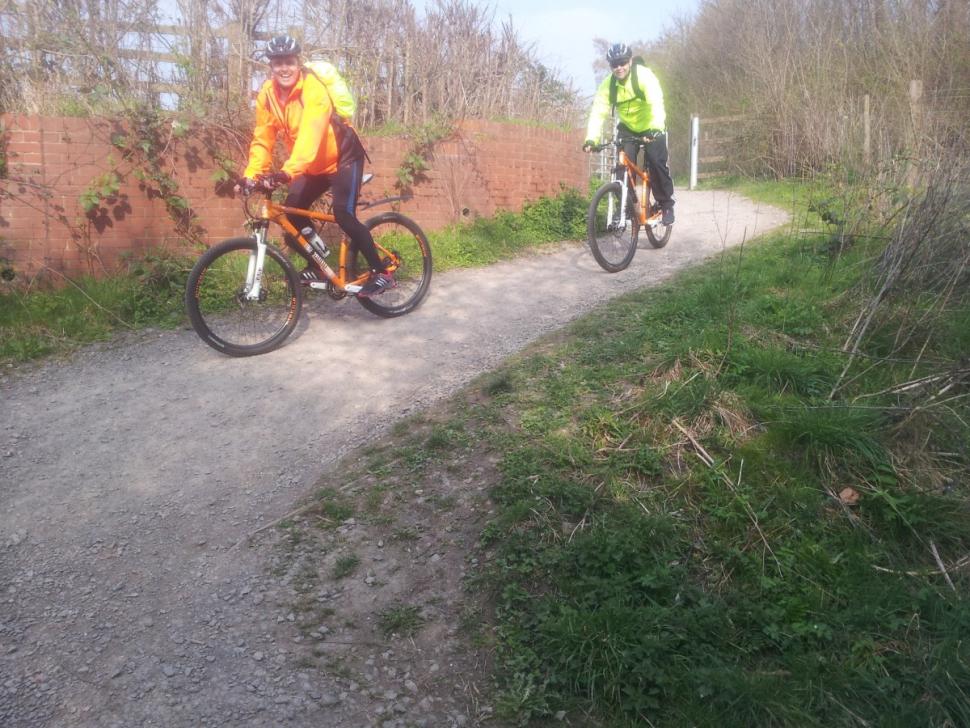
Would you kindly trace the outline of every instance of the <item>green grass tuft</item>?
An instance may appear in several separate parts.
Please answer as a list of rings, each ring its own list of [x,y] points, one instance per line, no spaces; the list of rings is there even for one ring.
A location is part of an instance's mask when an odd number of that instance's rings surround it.
[[[395,635],[399,637],[411,637],[427,622],[426,618],[422,615],[420,607],[401,603],[396,603],[378,612],[378,627],[383,637],[388,638]]]

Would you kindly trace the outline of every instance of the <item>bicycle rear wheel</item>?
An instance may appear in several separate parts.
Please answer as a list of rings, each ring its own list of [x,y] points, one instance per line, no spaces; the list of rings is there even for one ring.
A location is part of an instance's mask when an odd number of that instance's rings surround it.
[[[666,245],[670,238],[672,230],[672,226],[659,224],[655,226],[647,225],[646,230],[647,237],[653,248],[661,248]]]
[[[399,213],[386,212],[364,222],[372,234],[379,254],[392,272],[396,283],[395,287],[377,296],[369,298],[358,298],[359,303],[367,310],[379,316],[388,318],[403,315],[415,309],[427,294],[430,284],[432,272],[432,258],[429,244],[423,231],[414,221]],[[369,270],[369,266],[362,253],[356,252],[351,261],[351,270],[354,276]]]
[[[636,252],[639,229],[639,221],[633,217],[624,217],[621,213],[621,182],[615,181],[603,186],[595,193],[589,208],[587,222],[588,242],[592,253],[598,264],[608,272],[618,272],[628,267]]]
[[[189,274],[186,291],[186,308],[193,327],[203,341],[217,350],[231,356],[240,357],[264,354],[276,348],[293,332],[302,306],[302,291],[297,273],[281,251],[267,245],[258,299],[249,301],[246,292],[247,270],[257,254],[257,245],[254,238],[233,238],[215,245],[202,255]]]
[[[651,218],[645,226],[645,231],[648,239],[652,247],[659,249],[664,247],[670,239],[672,229],[672,225],[664,225],[658,222],[651,224],[651,219],[655,216],[651,215]],[[653,210],[654,206],[650,204],[649,209]],[[652,197],[648,202],[653,202]]]

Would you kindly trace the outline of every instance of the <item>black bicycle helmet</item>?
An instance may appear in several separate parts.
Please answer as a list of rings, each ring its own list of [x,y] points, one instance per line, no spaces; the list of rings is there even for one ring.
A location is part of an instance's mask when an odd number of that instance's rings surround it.
[[[632,51],[630,47],[624,43],[613,43],[608,49],[606,55],[606,59],[611,66],[623,65],[629,62],[632,57]]]
[[[271,59],[281,57],[297,55],[301,54],[301,48],[299,43],[293,38],[287,35],[281,35],[273,38],[268,42],[265,52],[266,57]]]

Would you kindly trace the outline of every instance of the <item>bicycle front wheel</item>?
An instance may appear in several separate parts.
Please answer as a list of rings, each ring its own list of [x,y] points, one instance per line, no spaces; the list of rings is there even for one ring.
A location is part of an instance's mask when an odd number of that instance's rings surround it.
[[[240,357],[264,354],[280,346],[293,330],[297,322],[302,304],[302,291],[297,273],[281,251],[272,246],[267,245],[259,287],[259,294],[254,298],[248,293],[247,279],[252,279],[251,266],[256,265],[257,245],[254,238],[234,238],[215,245],[202,255],[189,274],[186,292],[186,308],[193,327],[202,340],[217,350],[231,356]]]
[[[386,212],[364,222],[370,231],[380,256],[394,276],[396,286],[380,295],[369,298],[357,298],[361,305],[369,311],[379,316],[388,318],[403,315],[415,309],[428,292],[432,273],[432,259],[430,246],[424,233],[414,221],[399,213]],[[352,272],[356,275],[369,269],[369,264],[358,250],[351,261]]]
[[[621,208],[621,182],[615,181],[603,186],[595,193],[589,208],[587,222],[588,242],[592,253],[598,264],[607,272],[619,272],[628,267],[636,252],[639,229],[639,222],[636,218],[623,215]]]

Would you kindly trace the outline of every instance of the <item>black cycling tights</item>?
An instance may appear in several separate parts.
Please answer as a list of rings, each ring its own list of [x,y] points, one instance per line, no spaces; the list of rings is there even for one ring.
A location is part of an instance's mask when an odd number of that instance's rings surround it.
[[[328,189],[332,189],[333,212],[337,223],[367,260],[372,270],[383,271],[385,267],[380,258],[369,230],[357,218],[355,213],[360,189],[363,170],[363,159],[342,164],[336,173],[328,175],[302,175],[293,180],[289,185],[287,197],[284,204],[288,206],[306,209]],[[305,216],[287,215],[288,219],[298,231],[311,224],[311,220]],[[299,244],[285,235],[286,243],[309,261],[308,256]]]

